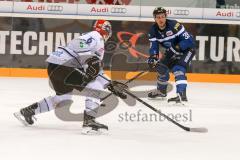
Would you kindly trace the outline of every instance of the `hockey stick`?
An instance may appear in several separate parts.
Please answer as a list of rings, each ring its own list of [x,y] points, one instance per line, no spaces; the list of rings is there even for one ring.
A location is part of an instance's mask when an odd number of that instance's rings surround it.
[[[126,85],[139,77],[146,72],[143,71],[139,73],[132,78],[125,82],[124,84],[126,84]],[[114,93],[110,93],[104,97],[100,99],[101,103],[103,101],[113,94]]]
[[[140,102],[149,108],[156,112],[161,116],[162,116],[173,123],[174,124],[186,131],[193,132],[199,132],[203,133],[208,132],[208,129],[203,127],[197,128],[192,128],[184,126],[178,123],[166,115],[155,108],[141,99],[139,98],[138,97],[127,90],[125,89],[123,89],[125,93],[126,93]]]
[[[146,102],[139,98],[138,97],[127,90],[123,88],[122,89],[123,91],[143,104],[154,111],[160,115],[164,117],[168,120],[172,122],[174,124],[186,131],[193,132],[197,132],[204,133],[208,132],[208,129],[203,127],[197,128],[193,128],[187,127],[178,123],[166,115],[150,105],[151,104],[146,103]],[[108,81],[109,82],[111,82],[111,80],[107,79],[107,78],[100,74],[96,75],[99,76]],[[77,60],[77,61],[79,64],[81,63]]]
[[[151,104],[146,103],[146,102],[139,98],[138,97],[127,90],[123,88],[122,89],[123,91],[143,104],[154,111],[168,120],[179,127],[186,131],[191,132],[197,132],[204,133],[208,132],[208,129],[203,127],[197,128],[191,128],[180,124],[175,121],[166,115],[150,105]],[[111,80],[107,79],[107,78],[100,74],[96,75],[99,76],[108,81],[109,82],[111,82]],[[141,71],[139,74],[142,73]]]
[[[149,108],[165,118],[169,121],[186,131],[191,132],[195,132],[204,133],[208,132],[208,129],[203,127],[195,128],[188,127],[181,124],[180,124],[169,117],[152,106],[136,96],[136,95],[133,94],[127,90],[123,88],[122,89],[123,91],[143,104]],[[109,80],[105,77],[101,75],[98,75],[101,77],[106,80],[110,82],[110,80]]]

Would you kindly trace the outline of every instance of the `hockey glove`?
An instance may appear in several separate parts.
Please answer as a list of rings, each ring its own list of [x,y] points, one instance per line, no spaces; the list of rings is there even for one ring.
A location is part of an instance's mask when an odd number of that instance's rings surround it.
[[[122,99],[126,99],[127,97],[127,95],[123,93],[123,89],[127,89],[128,87],[128,86],[120,82],[115,81],[111,81],[111,82],[107,87],[109,91],[110,91],[115,95],[121,98]]]
[[[94,56],[95,57],[92,57],[86,60],[85,62],[88,66],[86,69],[86,75],[89,80],[91,80],[95,79],[99,72],[101,67],[101,61],[98,57]]]
[[[149,66],[150,69],[154,69],[159,61],[159,59],[155,56],[150,56],[147,60],[147,62]]]

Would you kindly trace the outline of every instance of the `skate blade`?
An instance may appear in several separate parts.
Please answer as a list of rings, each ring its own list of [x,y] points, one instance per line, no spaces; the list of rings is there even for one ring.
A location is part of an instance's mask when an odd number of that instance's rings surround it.
[[[106,129],[102,129],[94,130],[90,127],[83,127],[81,133],[83,135],[106,135],[107,134],[107,130]]]
[[[16,112],[12,114],[14,115],[14,117],[18,120],[25,126],[29,126],[29,124],[25,121],[23,116],[22,116],[20,112]]]
[[[190,106],[189,105],[189,103],[187,102],[181,102],[181,106],[182,105],[186,107]]]
[[[175,107],[173,106],[178,107],[188,107],[189,106],[188,102],[177,102],[179,103],[173,102],[168,102],[168,106],[170,106]]]
[[[148,97],[148,100],[153,100],[164,101],[168,99],[165,97],[158,97],[152,98]]]

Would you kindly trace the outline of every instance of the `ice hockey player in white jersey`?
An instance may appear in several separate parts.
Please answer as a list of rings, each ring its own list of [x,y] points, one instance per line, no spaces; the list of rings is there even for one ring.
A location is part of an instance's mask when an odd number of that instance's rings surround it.
[[[102,60],[104,56],[104,43],[110,38],[112,34],[112,30],[110,22],[105,20],[97,20],[94,24],[93,31],[85,33],[69,42],[66,47],[60,46],[47,58],[48,66],[47,70],[51,84],[57,95],[47,97],[31,105],[21,109],[19,112],[14,113],[15,117],[26,125],[32,125],[34,122],[34,115],[42,113],[47,112],[56,108],[59,104],[63,104],[68,102],[72,103],[72,93],[73,89],[77,89],[78,91],[82,91],[86,86],[88,89],[101,90],[107,88],[117,96],[124,99],[127,96],[121,92],[115,83],[108,81],[102,77],[104,76],[102,66]],[[102,124],[96,121],[95,120],[100,103],[100,97],[93,97],[89,91],[89,95],[86,97],[84,114],[83,131],[85,133],[93,131],[99,131],[100,129],[104,129],[108,130],[107,125]],[[98,76],[100,74],[103,76]]]

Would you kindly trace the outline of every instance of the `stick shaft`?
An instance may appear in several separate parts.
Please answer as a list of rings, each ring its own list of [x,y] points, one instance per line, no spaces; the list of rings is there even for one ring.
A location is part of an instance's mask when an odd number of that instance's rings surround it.
[[[208,131],[207,129],[202,127],[200,128],[192,128],[185,126],[181,124],[180,124],[169,117],[152,106],[146,102],[139,98],[135,95],[127,90],[123,88],[123,91],[140,102],[149,108],[165,118],[169,121],[176,125],[182,129],[189,132],[200,132],[204,133]],[[100,76],[110,82],[110,80],[109,80],[103,76],[102,75],[98,75]]]
[[[155,108],[141,99],[139,98],[135,95],[125,89],[124,90],[125,94],[126,93],[140,102],[152,110],[158,113],[158,114],[162,116],[174,124],[186,131],[190,131],[190,128],[182,125],[178,123],[166,115]]]

